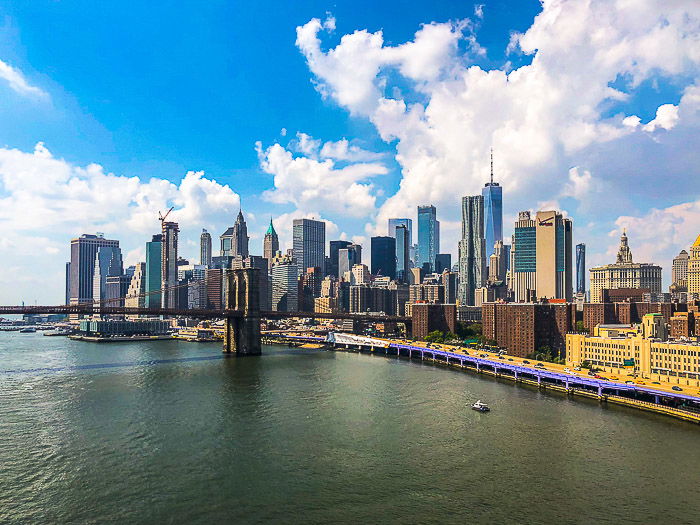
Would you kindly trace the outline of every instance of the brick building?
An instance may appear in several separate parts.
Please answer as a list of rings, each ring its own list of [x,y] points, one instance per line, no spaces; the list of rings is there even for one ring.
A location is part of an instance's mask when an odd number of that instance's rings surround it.
[[[456,305],[452,304],[436,304],[416,303],[411,306],[411,312],[413,333],[414,337],[420,339],[424,338],[431,332],[437,330],[444,332],[455,333],[456,327]]]
[[[483,303],[482,308],[482,315],[483,335],[488,339],[496,341],[499,347],[506,348],[511,355],[523,357],[548,347],[552,353],[564,355],[566,343],[565,337],[567,332],[573,329],[576,316],[576,304],[558,303]]]

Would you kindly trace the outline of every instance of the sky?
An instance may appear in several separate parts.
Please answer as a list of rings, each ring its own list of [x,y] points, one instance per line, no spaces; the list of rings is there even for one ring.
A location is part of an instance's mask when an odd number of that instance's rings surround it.
[[[197,262],[199,234],[206,227],[216,239],[234,221],[240,205],[248,223],[251,253],[262,254],[262,238],[272,216],[283,248],[290,247],[292,219],[311,216],[327,221],[327,239],[350,239],[368,246],[371,235],[386,235],[388,217],[416,217],[416,205],[435,204],[441,224],[441,252],[457,256],[461,195],[478,194],[489,176],[489,149],[494,148],[494,177],[504,188],[504,234],[510,236],[519,210],[558,209],[574,220],[574,243],[586,242],[588,266],[613,262],[622,230],[626,228],[634,260],[662,265],[665,287],[670,283],[671,259],[700,235],[700,2],[689,0],[622,0],[422,1],[248,2],[215,0],[159,2],[7,0],[0,5],[0,253],[5,269],[0,275],[0,304],[61,304],[71,237],[98,232],[120,241],[128,265],[144,260],[145,242],[159,230],[158,213],[174,206],[171,217],[180,223],[180,254]]]

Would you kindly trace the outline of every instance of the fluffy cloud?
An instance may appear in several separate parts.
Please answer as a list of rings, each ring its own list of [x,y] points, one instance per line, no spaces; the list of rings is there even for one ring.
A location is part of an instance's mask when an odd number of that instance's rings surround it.
[[[611,149],[627,147],[630,153],[623,156],[634,173],[637,189],[658,182],[659,169],[665,170],[670,180],[684,176],[679,164],[635,161],[629,157],[643,151],[656,130],[676,131],[686,126],[683,136],[691,141],[680,149],[698,150],[697,130],[688,131],[687,126],[695,126],[698,103],[695,85],[700,66],[700,11],[695,3],[642,0],[543,0],[542,11],[524,34],[513,34],[507,51],[531,56],[531,62],[509,72],[504,69],[485,70],[473,62],[482,51],[474,39],[473,22],[429,23],[418,30],[413,40],[399,45],[386,45],[381,31],[373,33],[363,30],[342,36],[338,45],[327,50],[322,49],[323,25],[317,18],[297,28],[297,46],[305,57],[319,92],[356,116],[368,119],[386,142],[394,142],[402,176],[398,191],[381,205],[373,231],[381,231],[388,216],[414,216],[416,205],[431,201],[446,219],[459,218],[459,195],[477,193],[488,176],[488,149],[493,146],[496,157],[496,178],[504,184],[509,206],[527,210],[537,202],[568,195],[581,199],[600,177],[611,187],[597,202],[608,221],[612,220],[619,194],[628,195],[629,185],[616,186],[615,175],[604,166]],[[641,82],[657,78],[671,79],[688,86],[680,103],[660,105],[654,119],[646,125],[625,115],[623,108]],[[460,54],[460,41],[465,44],[467,55]],[[446,238],[446,245],[456,245],[456,239]],[[398,87],[391,84],[398,75],[401,79]],[[571,165],[580,166],[573,172],[566,173]],[[402,97],[401,92],[413,91],[410,97]],[[660,143],[660,147],[672,147],[672,142]],[[581,159],[596,165],[596,172]]]
[[[28,83],[21,71],[0,60],[0,78],[6,81],[11,89],[21,95],[26,96],[42,98],[47,98],[48,94],[39,88]]]
[[[653,262],[664,267],[666,280],[670,282],[671,259],[682,249],[688,250],[700,233],[700,199],[660,209],[652,209],[646,214],[639,216],[621,216],[615,221],[616,227],[609,235],[614,239],[608,246],[607,254],[613,255],[617,250],[619,234],[626,229],[635,262]]]
[[[372,162],[363,162],[349,163],[341,167],[337,166],[332,157],[336,154],[345,156],[344,160],[362,157],[364,150],[350,150],[346,143],[325,143],[321,148],[321,141],[300,132],[294,146],[296,150],[306,155],[296,156],[291,151],[276,143],[264,150],[261,143],[256,144],[260,165],[263,171],[274,176],[273,180],[274,188],[265,192],[262,197],[270,202],[281,204],[294,204],[301,213],[330,213],[352,217],[365,217],[375,210],[376,198],[373,184],[367,181],[371,178],[388,173],[386,167],[381,164]]]
[[[20,279],[28,274],[27,260],[32,259],[31,268],[50,268],[53,273],[35,277],[47,280],[43,292],[47,301],[55,302],[57,297],[62,297],[60,290],[63,280],[60,265],[56,265],[56,254],[63,254],[62,259],[68,260],[69,239],[83,233],[104,232],[105,236],[120,239],[124,253],[136,257],[141,253],[141,245],[159,231],[158,212],[175,207],[170,217],[181,224],[183,243],[189,237],[198,238],[200,228],[222,229],[232,222],[240,204],[239,196],[230,187],[204,177],[203,172],[189,172],[176,184],[167,180],[154,178],[145,181],[137,177],[125,177],[106,172],[101,165],[77,166],[55,156],[40,142],[32,152],[0,148],[0,243],[8,267],[16,267],[19,271],[10,273]],[[11,287],[0,287],[0,303],[17,302]]]

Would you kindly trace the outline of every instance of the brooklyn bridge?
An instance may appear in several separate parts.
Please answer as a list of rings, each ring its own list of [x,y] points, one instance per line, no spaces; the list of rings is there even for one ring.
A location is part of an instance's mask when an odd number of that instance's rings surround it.
[[[406,334],[410,335],[413,324],[413,317],[354,313],[331,313],[299,311],[264,311],[260,309],[259,280],[259,270],[255,268],[224,270],[223,305],[222,309],[200,308],[189,309],[177,308],[154,308],[121,306],[126,300],[146,296],[154,292],[147,292],[138,296],[128,296],[95,302],[64,305],[0,306],[0,314],[55,314],[78,315],[105,315],[162,316],[170,317],[181,316],[202,319],[221,319],[225,320],[224,343],[223,352],[240,356],[261,355],[261,335],[260,328],[262,319],[309,318],[320,319],[353,320],[361,322],[391,322],[405,324]],[[161,294],[162,289],[155,292]]]

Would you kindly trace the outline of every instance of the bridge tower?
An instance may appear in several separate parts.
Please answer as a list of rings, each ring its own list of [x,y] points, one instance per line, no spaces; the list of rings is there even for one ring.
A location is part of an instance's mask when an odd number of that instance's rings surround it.
[[[260,270],[256,268],[243,268],[245,269],[225,270],[224,279],[224,310],[236,310],[242,312],[243,317],[226,317],[224,341],[224,353],[234,353],[238,356],[261,355],[261,350],[259,288]]]

